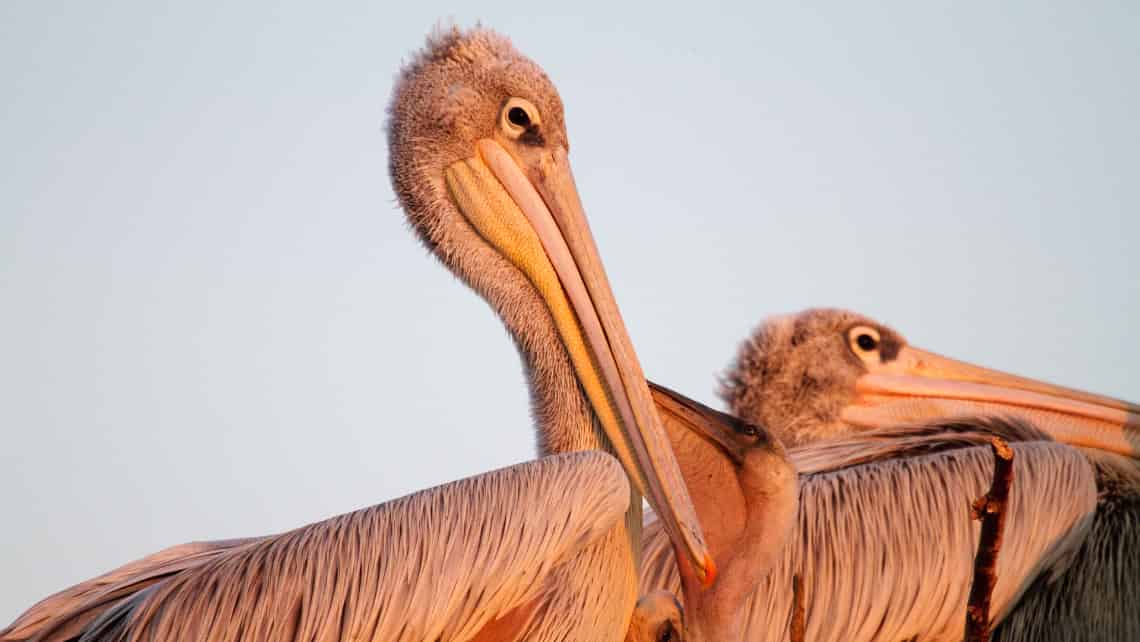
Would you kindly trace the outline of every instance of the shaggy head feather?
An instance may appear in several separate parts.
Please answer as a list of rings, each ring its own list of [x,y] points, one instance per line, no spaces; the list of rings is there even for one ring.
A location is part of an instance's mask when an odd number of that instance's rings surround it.
[[[860,326],[873,327],[879,334],[879,357],[885,361],[895,358],[906,341],[899,333],[877,322],[856,313],[837,309],[812,309],[796,315],[776,317],[765,322],[740,346],[736,359],[722,379],[720,394],[735,415],[747,421],[767,427],[789,446],[797,446],[851,430],[840,418],[841,411],[853,398],[856,378],[868,371],[850,345],[850,331]]]

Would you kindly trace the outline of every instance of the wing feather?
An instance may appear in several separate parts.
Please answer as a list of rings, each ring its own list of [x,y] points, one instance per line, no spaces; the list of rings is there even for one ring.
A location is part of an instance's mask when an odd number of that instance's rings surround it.
[[[444,485],[278,535],[205,551],[201,560],[187,554],[179,570],[165,576],[143,560],[108,574],[108,588],[133,594],[85,611],[83,642],[190,639],[208,642],[302,639],[320,642],[335,640],[466,640],[492,622],[551,590],[544,583],[556,569],[621,522],[630,498],[629,482],[617,461],[604,453],[593,451],[549,457]],[[93,580],[68,591],[84,593],[97,583]],[[64,600],[65,591],[47,600]]]

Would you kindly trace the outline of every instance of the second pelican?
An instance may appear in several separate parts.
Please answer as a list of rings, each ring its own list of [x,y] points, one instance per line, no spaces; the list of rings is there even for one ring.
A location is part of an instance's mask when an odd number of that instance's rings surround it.
[[[932,428],[942,421],[984,432],[1001,426],[994,418],[1016,418],[1032,428],[1026,432],[1002,435],[1011,440],[1049,439],[1079,447],[1096,479],[1097,504],[1088,534],[1068,540],[1068,547],[1017,571],[1027,585],[1017,602],[1008,606],[994,640],[1140,640],[1140,408],[1135,404],[979,367],[917,348],[892,328],[852,311],[818,309],[768,320],[742,345],[721,392],[735,415],[764,424],[789,443],[801,445],[795,456],[801,465],[826,461],[828,450],[822,443],[837,437],[863,444],[862,460],[868,464],[903,455],[914,432],[908,424],[939,438]],[[1029,517],[1043,523],[1056,519],[1042,508],[1044,488],[1023,488]],[[1019,543],[1006,536],[1007,545],[1015,550]],[[943,440],[954,441],[955,434],[942,434]],[[1031,482],[1018,479],[1015,486]]]

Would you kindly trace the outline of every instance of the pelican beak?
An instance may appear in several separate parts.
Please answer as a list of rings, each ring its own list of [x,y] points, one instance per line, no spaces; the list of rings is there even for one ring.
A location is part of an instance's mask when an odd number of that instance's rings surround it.
[[[743,421],[731,415],[715,410],[682,395],[664,386],[650,381],[649,384],[654,403],[666,416],[675,418],[681,426],[709,442],[718,448],[738,467],[743,465],[748,446],[743,445],[733,430],[747,424]],[[760,428],[751,428],[759,435],[763,435],[767,443],[774,443],[767,432]]]
[[[698,425],[697,433],[719,447],[726,456],[738,467],[743,466],[748,448],[734,440],[734,436],[726,426],[720,423],[707,422]]]
[[[496,141],[484,138],[476,143],[476,155],[446,167],[445,178],[452,200],[479,234],[527,277],[546,304],[583,389],[613,449],[637,491],[648,498],[676,546],[685,552],[703,583],[711,585],[716,572],[691,501],[650,396],[649,390],[605,275],[576,190],[565,149],[544,150],[530,163],[518,160]],[[636,526],[640,529],[640,501],[638,497]]]
[[[1140,459],[1140,406],[1126,402],[980,367],[905,345],[895,359],[883,364],[876,364],[856,380],[856,400],[841,413],[845,421],[866,428],[877,428],[905,421],[919,421],[936,417],[994,415],[1018,418],[1028,421],[1060,442],[1118,453]]]

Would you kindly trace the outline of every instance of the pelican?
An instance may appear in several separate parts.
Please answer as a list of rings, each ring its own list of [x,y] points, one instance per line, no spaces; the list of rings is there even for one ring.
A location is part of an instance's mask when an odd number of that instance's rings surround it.
[[[845,433],[869,443],[889,441],[889,429],[912,423],[949,419],[984,424],[987,417],[1020,418],[1043,434],[1036,436],[1077,446],[1094,472],[1098,501],[1089,531],[1052,565],[1024,569],[1027,591],[1008,612],[995,632],[994,640],[1109,640],[1140,639],[1140,464],[1140,407],[1128,402],[1061,387],[974,366],[911,346],[898,331],[849,310],[822,309],[774,319],[762,325],[742,346],[722,385],[722,395],[735,415],[767,426],[787,443],[807,445]],[[1036,524],[1051,519],[1044,511]]]
[[[1137,562],[1137,481],[1135,454],[1137,415],[1133,404],[982,369],[909,346],[900,334],[857,314],[835,310],[815,310],[766,322],[742,347],[722,386],[722,395],[735,415],[768,428],[793,447],[790,455],[801,471],[800,519],[790,544],[743,614],[747,639],[782,639],[791,608],[786,594],[773,590],[790,585],[792,574],[799,573],[806,583],[807,640],[961,640],[966,597],[977,538],[966,504],[986,490],[992,465],[986,448],[977,447],[995,433],[1016,443],[1015,479],[994,599],[995,640],[1140,639],[1140,566]],[[677,589],[666,539],[652,524],[646,530],[644,585]],[[1083,446],[1082,450],[1055,443],[1054,439]]]
[[[721,389],[731,411],[745,421],[764,426],[794,448],[789,452],[801,473],[800,513],[792,539],[743,612],[745,639],[782,639],[791,615],[789,588],[794,573],[804,578],[809,640],[959,639],[977,535],[966,506],[987,488],[993,464],[984,443],[995,433],[1016,442],[1015,481],[993,612],[1004,639],[1072,639],[1067,632],[1102,631],[1105,639],[1130,639],[1135,615],[1137,572],[1127,563],[1090,581],[1062,571],[1097,550],[1103,558],[1111,543],[1131,540],[1120,532],[1135,529],[1136,517],[1114,501],[1111,509],[1121,523],[1099,538],[1105,506],[1096,500],[1108,482],[1118,487],[1137,477],[1133,457],[1138,413],[1132,404],[978,368],[909,346],[897,333],[857,315],[835,311],[815,311],[766,323],[742,348]],[[680,584],[664,534],[651,522],[646,531],[642,586],[677,591]],[[1069,617],[1099,600],[1100,611],[1112,613],[1099,621]],[[1085,595],[1062,608],[1059,596],[1080,590]],[[1050,617],[1032,616],[1026,608],[1038,602]],[[1116,587],[1120,589],[1115,607],[1103,600]],[[1053,440],[1087,447],[1080,451]]]
[[[478,28],[437,32],[401,72],[389,110],[390,173],[396,195],[421,241],[455,274],[489,302],[515,340],[527,372],[541,455],[546,456],[592,450],[608,453],[511,469],[466,483],[449,485],[380,507],[239,546],[116,602],[79,628],[83,640],[146,639],[220,641],[381,639],[388,640],[620,640],[627,632],[637,598],[642,496],[648,498],[696,582],[711,584],[717,572],[605,276],[575,188],[567,156],[568,143],[560,98],[545,73],[498,34]],[[546,488],[568,489],[582,486],[584,495],[532,494]],[[608,458],[616,458],[629,482],[616,484]]]

